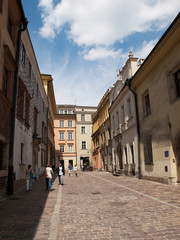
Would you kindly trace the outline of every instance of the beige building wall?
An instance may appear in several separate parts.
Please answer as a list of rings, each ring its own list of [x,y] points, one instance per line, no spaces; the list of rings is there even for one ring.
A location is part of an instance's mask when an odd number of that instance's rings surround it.
[[[140,131],[141,143],[140,147],[141,151],[141,162],[142,176],[143,178],[168,183],[180,181],[179,173],[180,161],[180,156],[179,152],[180,146],[179,142],[180,126],[180,94],[178,93],[180,86],[177,79],[177,86],[175,83],[175,73],[180,74],[180,14],[178,16],[161,39],[157,44],[135,76],[132,81],[132,86],[135,90],[138,97],[138,101],[140,125]]]
[[[76,106],[76,110],[77,128],[77,133],[76,137],[77,141],[77,164],[78,168],[82,168],[82,165],[89,161],[90,164],[91,162],[91,149],[92,137],[91,139],[92,131],[92,117],[95,112],[97,108],[96,107],[86,106]]]

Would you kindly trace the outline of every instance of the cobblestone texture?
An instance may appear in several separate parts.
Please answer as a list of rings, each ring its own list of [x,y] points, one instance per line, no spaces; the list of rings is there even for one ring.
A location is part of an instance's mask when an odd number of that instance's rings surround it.
[[[55,179],[51,192],[45,191],[45,181],[43,178],[33,184],[33,190],[26,193],[25,189],[6,199],[0,201],[0,217],[1,221],[0,228],[0,239],[29,239],[43,240],[47,239],[70,240],[79,240],[83,239],[88,240],[124,240],[128,239],[137,240],[157,240],[180,239],[180,186],[171,186],[124,176],[116,177],[109,173],[97,172],[80,172],[78,177],[69,177],[67,173],[64,179],[64,186],[58,185],[58,179]]]

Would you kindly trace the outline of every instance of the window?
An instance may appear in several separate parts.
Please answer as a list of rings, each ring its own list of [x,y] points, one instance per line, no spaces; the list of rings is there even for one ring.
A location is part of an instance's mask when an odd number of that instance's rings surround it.
[[[72,127],[72,120],[68,120],[68,126],[69,128]]]
[[[34,133],[37,133],[37,122],[38,112],[36,107],[34,107]]]
[[[128,115],[129,120],[132,116],[131,107],[131,100],[129,98],[127,101]]]
[[[84,134],[85,134],[85,127],[83,125],[81,128],[81,133]]]
[[[3,2],[3,0],[0,0],[0,12],[2,12]]]
[[[63,129],[64,125],[64,120],[60,120],[60,127],[62,127]]]
[[[60,132],[59,137],[60,140],[64,140],[64,132]]]
[[[23,162],[23,155],[24,149],[24,145],[25,144],[21,143],[21,154],[20,159],[21,165]]]
[[[180,97],[180,70],[179,70],[174,74],[176,89],[177,97]]]
[[[68,110],[68,114],[72,114],[72,110]]]
[[[85,115],[83,114],[81,114],[81,121],[85,121]]]
[[[8,31],[10,35],[10,36],[14,43],[13,29],[13,26],[12,21],[9,15],[8,17],[8,25],[7,29],[8,27]]]
[[[3,88],[3,93],[5,97],[7,97],[8,85],[8,81],[9,73],[7,69],[5,67],[4,70],[4,75]]]
[[[86,141],[82,141],[82,149],[86,149]]]
[[[28,74],[28,76],[31,80],[31,64],[29,60]]]
[[[73,145],[68,145],[68,152],[71,152],[72,154],[73,150]]]
[[[122,106],[121,109],[121,120],[122,124],[125,123],[125,119],[124,106]]]
[[[4,156],[3,158],[4,153],[3,155],[4,151],[4,144],[0,142],[0,170],[4,169],[3,168],[3,160]]]
[[[64,151],[64,145],[60,145],[60,153],[63,153]]]
[[[60,110],[60,114],[63,114],[63,110]]]
[[[119,128],[119,112],[117,112],[116,115],[116,117],[117,129]]]
[[[151,113],[150,106],[150,102],[149,93],[150,92],[146,91],[143,96],[143,102],[144,116],[145,117],[149,116]]]
[[[26,51],[24,45],[22,47],[22,61],[25,66],[26,53]]]
[[[152,136],[147,137],[144,141],[144,156],[145,164],[153,164],[153,160],[152,145]]]
[[[68,132],[68,140],[72,140],[72,132]]]

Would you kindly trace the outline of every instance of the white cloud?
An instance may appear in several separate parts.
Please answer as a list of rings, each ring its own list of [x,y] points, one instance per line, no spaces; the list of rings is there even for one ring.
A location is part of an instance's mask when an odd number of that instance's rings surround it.
[[[98,60],[103,59],[108,57],[115,58],[119,55],[120,55],[121,51],[120,49],[116,51],[113,49],[111,49],[103,47],[95,47],[97,48],[93,48],[89,50],[86,49],[80,53],[84,55],[84,59],[87,60]]]
[[[154,47],[156,44],[158,40],[159,39],[154,39],[156,40],[152,40],[148,42],[146,41],[143,42],[141,48],[135,51],[134,54],[136,56],[140,58],[144,58],[145,59]]]
[[[69,26],[68,33],[69,38],[72,38],[74,42],[81,46],[106,45],[110,45],[117,41],[119,41],[134,32],[139,32],[146,31],[150,29],[154,29],[159,30],[166,26],[169,22],[169,18],[174,18],[180,8],[180,0],[156,0],[152,1],[142,0],[130,0],[132,1],[122,0],[111,0],[63,0],[54,6],[53,5],[53,0],[39,0],[39,6],[42,11],[43,26],[40,30],[40,34],[45,38],[54,39],[57,33],[61,31],[66,23]]]

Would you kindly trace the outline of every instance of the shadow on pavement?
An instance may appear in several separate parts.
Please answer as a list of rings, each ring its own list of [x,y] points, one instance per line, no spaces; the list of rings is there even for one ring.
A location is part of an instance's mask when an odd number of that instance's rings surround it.
[[[45,177],[41,177],[38,181],[33,183],[32,191],[26,192],[25,188],[7,198],[0,201],[0,217],[1,221],[0,226],[0,239],[34,239],[36,232],[37,227],[41,219],[48,196],[51,192],[46,191]],[[48,228],[49,222],[51,215],[48,214],[46,223]],[[55,191],[54,185],[52,185],[52,190]],[[56,175],[53,179],[53,183],[56,179]],[[55,201],[54,197],[51,201]],[[46,228],[46,225],[43,226]]]

